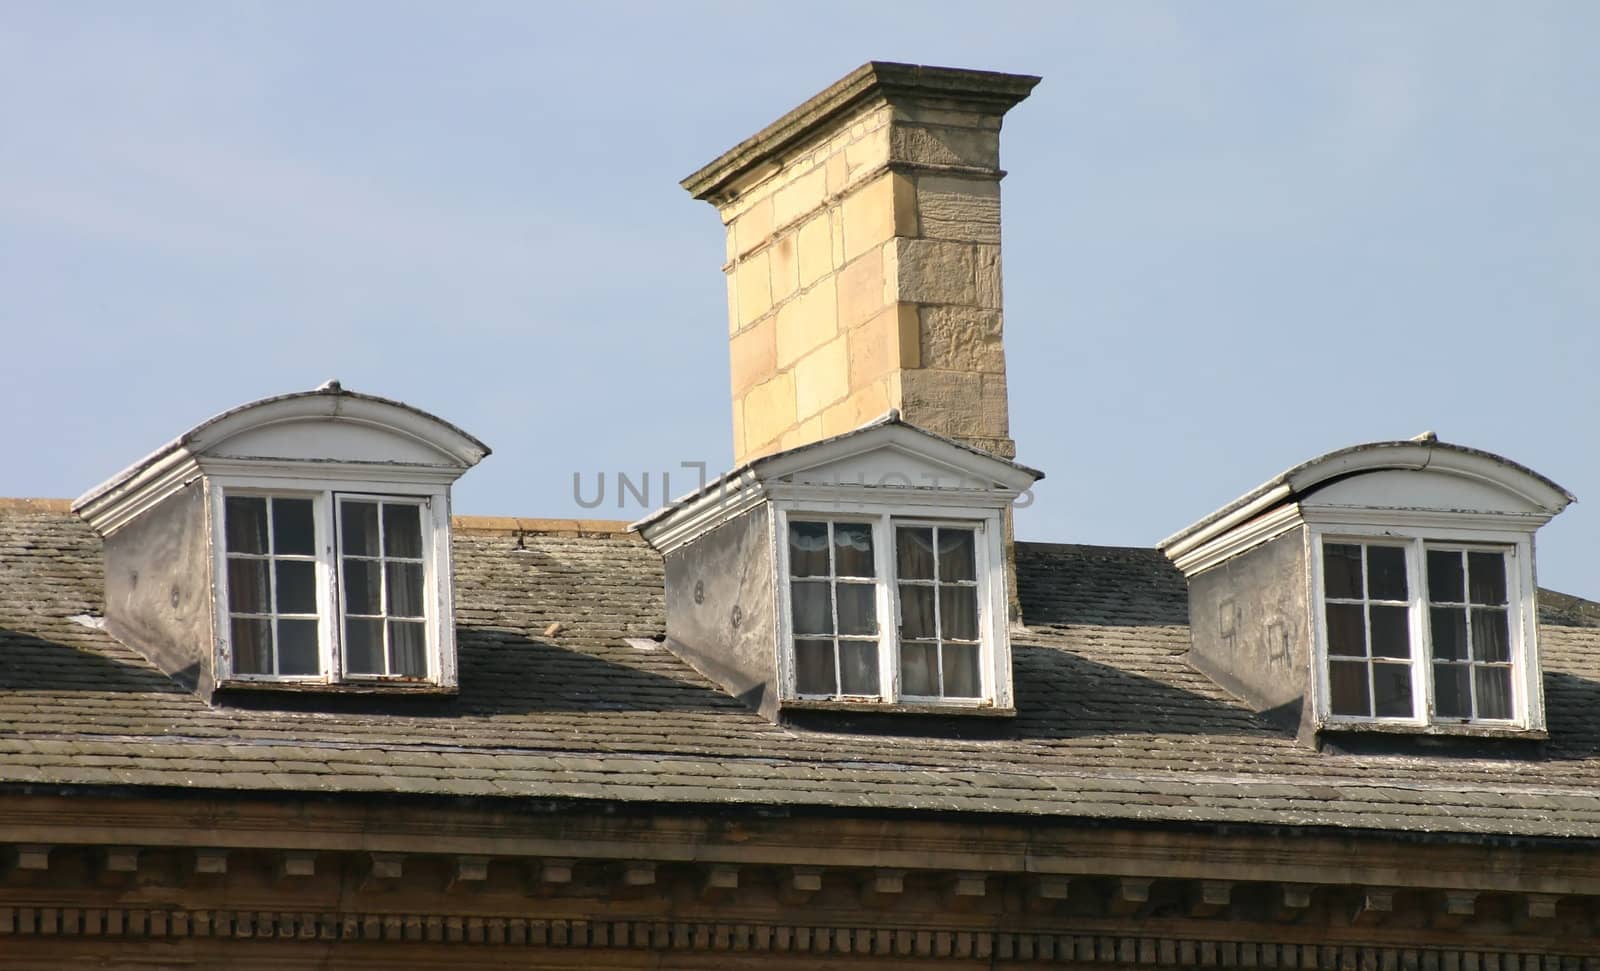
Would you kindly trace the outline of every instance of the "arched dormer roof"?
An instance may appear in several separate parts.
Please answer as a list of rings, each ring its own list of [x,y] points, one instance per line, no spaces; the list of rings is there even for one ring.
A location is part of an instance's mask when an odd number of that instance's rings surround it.
[[[1400,505],[1465,511],[1482,506],[1529,519],[1535,527],[1562,511],[1575,497],[1552,480],[1510,459],[1482,450],[1439,441],[1430,434],[1409,440],[1369,442],[1332,451],[1286,470],[1208,516],[1159,542],[1159,548],[1180,565],[1190,554],[1235,529],[1288,504],[1338,504],[1382,508]]]
[[[445,420],[402,402],[344,389],[336,380],[314,390],[274,396],[247,403],[207,419],[75,500],[72,508],[102,534],[109,534],[215,465],[241,463],[304,463],[396,473],[406,469],[413,475],[452,481],[491,452],[486,444]]]

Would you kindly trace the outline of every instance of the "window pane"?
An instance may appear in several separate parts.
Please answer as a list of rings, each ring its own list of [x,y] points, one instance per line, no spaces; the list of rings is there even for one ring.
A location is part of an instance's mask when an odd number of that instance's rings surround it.
[[[870,584],[839,582],[836,587],[839,633],[843,635],[875,635],[878,631],[876,612],[876,585]]]
[[[946,644],[942,648],[944,696],[968,698],[980,696],[979,659],[978,647]]]
[[[285,619],[277,621],[278,633],[278,673],[282,675],[316,675],[320,669],[318,657],[318,625],[316,620],[295,620]]]
[[[390,621],[388,626],[390,642],[390,673],[411,677],[424,677],[427,673],[425,642],[425,628],[422,623],[403,621]]]
[[[1435,710],[1438,717],[1455,718],[1470,717],[1470,705],[1471,701],[1469,684],[1470,668],[1465,665],[1453,665],[1435,664],[1433,668],[1434,678]]]
[[[829,576],[828,545],[828,528],[826,523],[799,522],[790,521],[789,540],[790,572],[793,577]]]
[[[900,592],[900,636],[907,639],[933,639],[936,635],[934,587],[902,584],[899,588]]]
[[[277,612],[287,614],[316,614],[317,610],[315,591],[315,565],[312,561],[275,561]]]
[[[1329,543],[1324,545],[1323,565],[1324,569],[1324,588],[1327,597],[1343,599],[1362,599],[1363,589],[1361,578],[1361,546]]]
[[[1365,624],[1362,605],[1357,604],[1327,604],[1328,650],[1330,655],[1358,657],[1366,657],[1365,636]]]
[[[871,528],[869,524],[851,523],[835,523],[834,528],[835,576],[866,577],[875,577],[875,569]]]
[[[1368,692],[1367,671],[1369,666],[1364,662],[1348,662],[1330,661],[1329,674],[1331,709],[1334,714],[1367,716],[1371,714]]]
[[[1512,715],[1510,669],[1506,667],[1475,667],[1474,672],[1477,691],[1477,717],[1493,719],[1510,719]]]
[[[1428,600],[1437,603],[1465,603],[1462,557],[1461,551],[1427,550]]]
[[[1408,599],[1405,550],[1397,547],[1369,546],[1367,550],[1368,584],[1368,598],[1373,599],[1402,601]]]
[[[931,528],[900,527],[896,531],[896,547],[898,576],[903,579],[934,579],[933,532]]]
[[[902,643],[900,650],[901,664],[901,691],[903,695],[920,696],[934,696],[938,694],[937,679],[938,649],[934,643]]]
[[[345,559],[343,574],[345,608],[347,613],[375,615],[382,613],[381,594],[378,563],[358,560]]]
[[[837,693],[835,678],[833,642],[824,640],[798,640],[795,645],[797,688],[800,694],[833,695]]]
[[[227,563],[229,606],[230,613],[237,614],[268,613],[270,609],[268,570],[268,560],[229,559]]]
[[[977,628],[977,589],[973,586],[941,586],[939,587],[941,635],[946,640],[976,641],[978,637]]]
[[[383,622],[378,620],[364,620],[347,618],[345,625],[346,640],[345,649],[345,660],[348,671],[355,674],[384,674],[383,651]]]
[[[424,617],[423,600],[423,567],[421,563],[389,562],[384,565],[387,575],[388,615],[396,617]]]
[[[1430,609],[1432,656],[1437,659],[1467,660],[1466,608],[1434,607]]]
[[[266,499],[259,497],[242,497],[230,496],[225,499],[224,523],[227,552],[264,554],[268,551]]]
[[[375,557],[379,555],[378,518],[378,507],[376,503],[366,502],[344,502],[342,506],[342,551],[345,555]]]
[[[270,621],[264,620],[233,618],[231,622],[231,635],[233,655],[233,669],[236,674],[271,674],[271,646]]]
[[[1468,555],[1468,567],[1471,601],[1475,604],[1488,604],[1497,605],[1506,603],[1505,557],[1498,553],[1473,552]]]
[[[833,634],[832,608],[829,599],[829,585],[827,581],[791,581],[791,606],[793,631],[796,635]]]
[[[422,557],[421,540],[421,506],[408,504],[385,503],[382,508],[384,552],[386,556],[416,558]]]
[[[1472,630],[1473,660],[1480,661],[1500,662],[1509,661],[1509,640],[1507,624],[1507,612],[1503,610],[1477,608],[1472,611]]]
[[[1409,664],[1375,663],[1372,667],[1372,672],[1376,715],[1386,717],[1410,717],[1413,713],[1410,672]]]
[[[975,580],[975,535],[973,530],[940,528],[938,535],[939,578],[943,581]]]
[[[1408,607],[1373,605],[1369,607],[1373,657],[1410,658],[1408,617]]]
[[[294,499],[274,498],[272,502],[272,515],[274,552],[278,554],[301,555],[314,555],[315,549],[313,518],[313,502],[308,499]]]
[[[840,659],[841,693],[853,695],[879,695],[879,676],[878,649],[876,643],[843,640],[839,642]]]

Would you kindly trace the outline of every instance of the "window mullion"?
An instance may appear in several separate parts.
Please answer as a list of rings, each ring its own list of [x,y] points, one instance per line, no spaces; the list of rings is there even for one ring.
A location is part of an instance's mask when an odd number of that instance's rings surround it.
[[[872,523],[874,538],[874,566],[878,584],[874,599],[879,613],[878,636],[878,656],[880,675],[880,696],[891,702],[899,701],[900,693],[900,675],[898,659],[898,594],[895,551],[890,547],[894,540],[894,528],[887,515],[879,515]]]
[[[1429,595],[1426,583],[1426,551],[1423,541],[1418,537],[1407,546],[1407,567],[1410,608],[1411,654],[1413,710],[1413,717],[1423,722],[1431,721],[1433,714],[1433,668],[1431,658],[1431,620],[1428,609]]]
[[[269,617],[269,643],[272,656],[272,675],[279,676],[279,637],[276,588],[277,576],[275,552],[274,497],[267,496],[265,506],[267,541],[267,554],[265,561],[269,590],[266,612]]]

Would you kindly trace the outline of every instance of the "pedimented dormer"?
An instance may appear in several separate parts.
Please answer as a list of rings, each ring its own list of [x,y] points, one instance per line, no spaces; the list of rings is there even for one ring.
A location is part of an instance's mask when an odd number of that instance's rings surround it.
[[[1504,458],[1424,436],[1413,440],[1370,443],[1330,453],[1289,470],[1160,544],[1164,552],[1187,575],[1190,592],[1191,660],[1202,670],[1259,707],[1300,725],[1303,731],[1338,730],[1510,736],[1542,734],[1545,724],[1538,646],[1533,534],[1574,498],[1545,477]]]
[[[1004,510],[1043,474],[906,424],[892,411],[888,417],[852,432],[752,461],[634,526],[665,557],[668,647],[770,718],[781,710],[816,709],[931,713],[1009,714],[1014,710],[1007,620]]]
[[[450,489],[453,481],[489,453],[487,446],[449,423],[402,403],[347,391],[332,381],[314,391],[284,395],[247,404],[202,423],[76,501],[73,509],[105,538],[107,628],[207,698],[218,688],[368,691],[453,691],[456,683],[450,560]]]

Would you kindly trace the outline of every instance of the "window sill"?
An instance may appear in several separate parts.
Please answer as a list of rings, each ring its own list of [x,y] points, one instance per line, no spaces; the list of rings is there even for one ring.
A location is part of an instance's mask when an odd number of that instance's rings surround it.
[[[921,702],[905,702],[891,703],[869,699],[782,699],[779,704],[779,710],[868,712],[890,714],[954,716],[996,718],[1008,718],[1016,716],[1015,707],[997,707],[991,702],[982,700],[945,703]]]
[[[424,681],[370,680],[335,682],[296,680],[260,680],[235,678],[219,681],[216,687],[217,694],[272,693],[334,695],[405,695],[454,696],[460,692],[457,686]]]
[[[1489,725],[1465,723],[1446,723],[1414,724],[1375,722],[1324,721],[1319,727],[1320,733],[1344,736],[1374,734],[1492,739],[1498,738],[1543,741],[1549,738],[1548,730],[1541,728],[1531,728],[1508,725]]]

